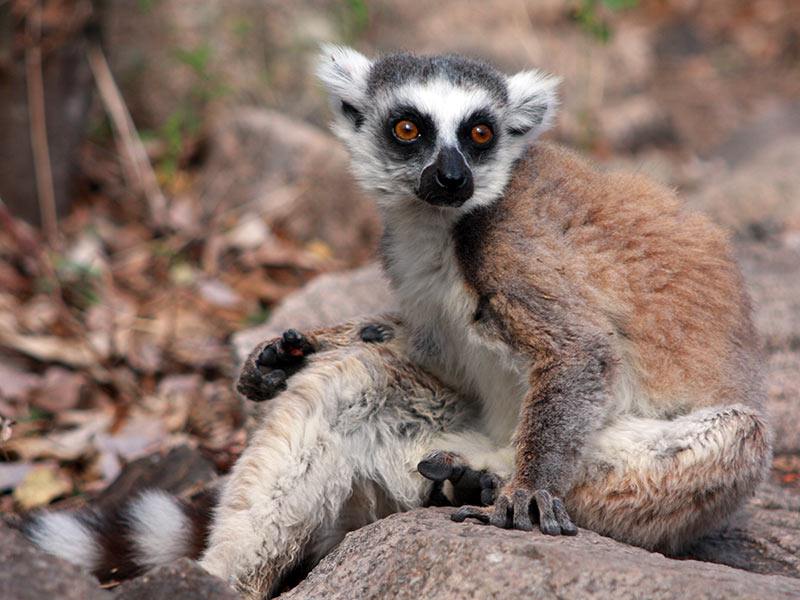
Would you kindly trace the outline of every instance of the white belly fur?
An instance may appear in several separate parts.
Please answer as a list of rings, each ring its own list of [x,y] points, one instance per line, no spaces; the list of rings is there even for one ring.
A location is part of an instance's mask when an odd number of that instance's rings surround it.
[[[472,321],[478,300],[465,283],[455,256],[448,222],[415,216],[405,219],[401,230],[397,220],[392,223],[393,236],[390,247],[384,248],[389,257],[389,274],[394,282],[403,316],[417,338],[415,358],[446,383],[477,398],[482,406],[485,431],[495,442],[504,445],[509,444],[519,419],[520,405],[528,389],[527,374],[529,366],[526,360],[515,353],[505,343],[487,339],[479,334]]]

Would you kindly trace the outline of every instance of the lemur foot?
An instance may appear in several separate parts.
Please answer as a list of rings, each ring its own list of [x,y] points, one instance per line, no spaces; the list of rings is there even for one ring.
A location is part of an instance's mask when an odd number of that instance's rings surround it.
[[[286,388],[287,379],[302,368],[305,357],[315,352],[316,348],[311,344],[305,335],[293,329],[288,329],[281,337],[264,344],[262,348],[253,353],[245,365],[237,383],[237,390],[248,399],[257,402],[271,399]]]
[[[572,522],[561,499],[544,489],[532,490],[526,487],[512,485],[501,490],[493,507],[463,506],[451,516],[452,520],[460,523],[469,517],[502,528],[530,531],[534,528],[531,513],[534,506],[538,509],[538,522],[541,532],[548,535],[577,535],[577,528]]]
[[[394,337],[394,331],[387,326],[376,324],[374,325],[369,325],[362,328],[360,332],[360,338],[363,342],[374,343],[383,343],[392,340]]]
[[[484,470],[476,470],[469,466],[463,457],[458,454],[440,450],[436,450],[429,453],[417,466],[419,472],[434,483],[427,505],[432,506],[461,506],[467,504],[480,504],[484,506],[492,504],[496,491],[502,484],[502,479],[494,473]],[[445,495],[443,490],[445,481],[449,481],[452,485],[452,500]]]

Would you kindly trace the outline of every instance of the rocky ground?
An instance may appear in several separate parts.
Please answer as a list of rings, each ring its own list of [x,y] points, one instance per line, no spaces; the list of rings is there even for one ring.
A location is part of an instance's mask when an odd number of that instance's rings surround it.
[[[417,510],[373,524],[348,536],[287,598],[455,597],[459,598],[614,597],[800,598],[800,169],[800,17],[791,1],[638,2],[633,10],[616,12],[600,1],[592,18],[577,17],[578,2],[380,2],[307,1],[289,10],[285,2],[208,2],[165,0],[154,3],[110,3],[105,23],[109,61],[139,128],[147,131],[147,151],[170,205],[165,223],[154,225],[141,198],[130,191],[99,106],[88,115],[93,128],[78,152],[53,155],[61,173],[80,171],[75,197],[60,224],[60,240],[53,248],[0,203],[0,559],[0,596],[12,598],[233,598],[225,586],[185,559],[108,590],[77,568],[39,553],[7,525],[23,510],[114,503],[140,486],[160,487],[185,498],[219,482],[241,451],[248,412],[230,390],[236,363],[257,343],[289,327],[304,328],[392,308],[392,294],[372,258],[380,227],[376,212],[347,175],[345,153],[326,131],[325,99],[312,79],[313,58],[318,40],[346,41],[367,52],[406,47],[424,51],[455,51],[481,56],[510,71],[537,64],[564,77],[562,115],[550,138],[577,147],[609,168],[642,171],[679,190],[691,209],[705,212],[732,232],[762,337],[777,451],[768,481],[727,528],[702,539],[678,560],[631,548],[586,531],[569,540],[449,522],[446,509]],[[2,152],[19,153],[4,137]],[[0,43],[0,68],[9,61]]]

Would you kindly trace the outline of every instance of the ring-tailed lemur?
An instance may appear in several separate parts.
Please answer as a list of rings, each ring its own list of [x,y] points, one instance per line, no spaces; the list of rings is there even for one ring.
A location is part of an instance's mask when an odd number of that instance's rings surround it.
[[[372,61],[350,49],[329,46],[324,50],[319,73],[333,99],[336,134],[350,150],[354,175],[375,198],[384,218],[383,261],[396,293],[402,321],[383,320],[383,331],[393,331],[393,339],[372,344],[336,329],[304,337],[293,334],[256,350],[243,371],[239,389],[250,396],[270,396],[284,383],[288,387],[268,403],[265,419],[226,483],[201,564],[253,597],[272,591],[291,564],[330,548],[346,529],[389,512],[424,503],[433,485],[415,472],[414,465],[453,499],[450,482],[469,472],[469,496],[495,502],[493,507],[465,506],[453,515],[458,520],[473,517],[499,526],[532,529],[534,519],[545,534],[575,534],[575,523],[632,544],[671,552],[729,516],[760,482],[771,455],[759,355],[747,297],[726,237],[704,218],[683,211],[671,193],[641,177],[604,174],[566,150],[533,140],[552,120],[556,106],[555,80],[530,71],[507,77],[480,62],[453,56],[390,55]],[[319,348],[300,371],[275,368]]]

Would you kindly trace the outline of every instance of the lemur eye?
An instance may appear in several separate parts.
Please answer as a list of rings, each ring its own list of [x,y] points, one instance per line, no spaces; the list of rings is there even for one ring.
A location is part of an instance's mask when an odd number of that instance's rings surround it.
[[[478,125],[473,127],[470,133],[470,136],[473,142],[477,144],[484,145],[491,141],[493,137],[492,130],[486,125]]]
[[[419,130],[416,124],[409,120],[404,119],[396,123],[393,131],[396,138],[402,141],[411,141],[415,139],[419,136]]]

